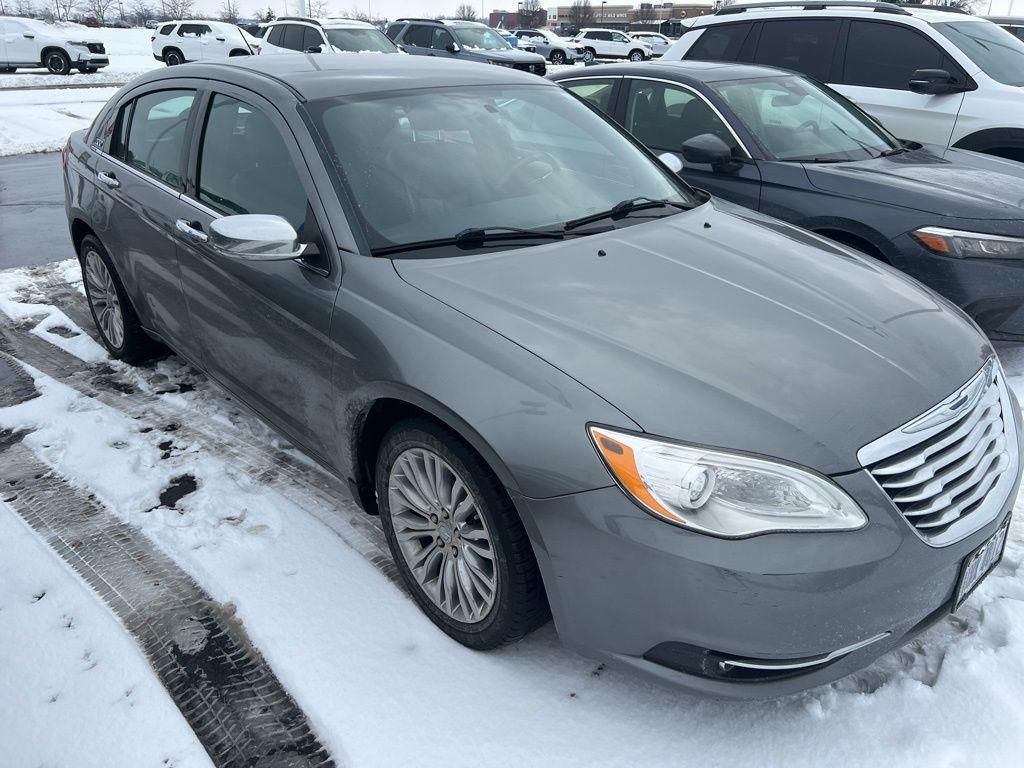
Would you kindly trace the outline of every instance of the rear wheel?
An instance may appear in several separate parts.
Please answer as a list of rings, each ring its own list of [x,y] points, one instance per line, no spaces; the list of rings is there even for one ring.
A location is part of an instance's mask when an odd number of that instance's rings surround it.
[[[180,50],[173,48],[169,48],[164,51],[164,61],[167,66],[176,66],[185,63],[184,57]]]
[[[556,50],[551,52],[550,57],[550,62],[554,65],[558,65],[565,64],[566,60],[566,54],[562,51]]]
[[[376,464],[376,488],[384,532],[399,572],[418,605],[439,628],[464,645],[477,649],[490,649],[521,638],[548,619],[548,609],[532,548],[519,517],[496,477],[458,436],[431,421],[415,419],[398,423],[385,437]]]
[[[129,300],[107,252],[94,236],[88,235],[83,240],[79,250],[87,301],[102,343],[114,358],[133,364],[149,359],[161,351],[161,347],[146,334]]]
[[[44,64],[50,73],[58,75],[66,75],[70,73],[71,65],[69,57],[62,51],[50,51],[45,55]]]

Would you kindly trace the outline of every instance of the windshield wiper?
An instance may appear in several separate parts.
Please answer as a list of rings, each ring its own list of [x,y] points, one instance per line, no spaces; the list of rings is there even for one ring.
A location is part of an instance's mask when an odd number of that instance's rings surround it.
[[[568,221],[565,225],[565,230],[570,230],[607,218],[617,219],[637,211],[662,207],[672,207],[682,210],[690,210],[691,206],[685,203],[667,200],[661,200],[645,197],[638,197],[621,201],[608,210],[589,215]]]
[[[887,157],[896,155],[904,153],[910,151],[908,148],[901,146],[887,150],[883,151],[880,155],[880,157]]]
[[[384,256],[411,251],[438,247],[453,246],[461,248],[471,248],[481,246],[492,242],[541,239],[560,240],[566,236],[562,229],[531,229],[511,227],[488,227],[486,228],[467,228],[450,237],[418,241],[371,249],[373,256]]]

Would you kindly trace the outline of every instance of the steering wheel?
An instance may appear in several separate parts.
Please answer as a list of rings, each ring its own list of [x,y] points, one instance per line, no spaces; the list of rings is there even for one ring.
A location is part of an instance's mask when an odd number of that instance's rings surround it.
[[[516,177],[518,173],[533,162],[547,163],[548,171],[536,177],[529,179],[522,183],[534,183],[548,178],[562,167],[559,161],[547,151],[536,151],[515,162],[498,183],[498,188],[504,188]]]
[[[803,131],[808,129],[812,129],[815,134],[820,134],[820,128],[816,120],[808,120],[798,126],[796,129],[797,132]]]

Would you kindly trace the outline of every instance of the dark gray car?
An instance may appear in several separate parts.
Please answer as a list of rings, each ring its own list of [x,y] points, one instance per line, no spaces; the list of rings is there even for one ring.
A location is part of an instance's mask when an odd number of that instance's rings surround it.
[[[987,339],[957,308],[900,273],[802,230],[689,189],[624,132],[549,81],[505,69],[434,60],[355,55],[266,57],[179,67],[142,76],[118,92],[87,131],[73,134],[66,155],[67,212],[92,312],[111,355],[138,362],[161,342],[203,369],[329,470],[346,479],[366,512],[379,515],[400,572],[416,601],[440,628],[469,647],[490,648],[520,638],[552,615],[562,640],[596,656],[719,696],[772,696],[841,677],[900,645],[958,605],[999,558],[1020,473],[1018,409]]]
[[[610,115],[654,151],[675,155],[685,181],[719,196],[840,241],[903,270],[961,306],[993,337],[1020,340],[1024,338],[1024,164],[964,150],[897,140],[868,115],[835,91],[804,76],[768,67],[689,61],[651,64],[589,68],[584,75],[561,73],[550,76]]]
[[[546,59],[541,54],[514,49],[500,33],[478,22],[455,20],[399,19],[387,27],[386,35],[407,53],[414,55],[456,59],[506,67],[541,75],[546,73]]]

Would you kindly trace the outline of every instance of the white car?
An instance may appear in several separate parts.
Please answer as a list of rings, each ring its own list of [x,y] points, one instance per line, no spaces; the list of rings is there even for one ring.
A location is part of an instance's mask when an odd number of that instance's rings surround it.
[[[827,0],[809,5],[786,3],[728,6],[711,15],[698,17],[661,60],[685,59],[750,62],[798,71],[826,83],[861,107],[901,139],[974,150],[1024,162],[1024,42],[986,19],[934,8],[900,6],[882,2],[841,3]]]
[[[201,20],[181,20],[162,23],[151,37],[153,57],[171,67],[189,62],[220,59],[238,56],[256,55],[260,52],[261,42],[235,25],[224,22]]]
[[[661,33],[648,31],[630,32],[630,38],[647,44],[651,49],[654,57],[660,57],[671,47],[674,41]]]
[[[400,49],[377,28],[371,24],[357,20],[338,18],[281,17],[268,25],[263,34],[263,54],[270,54],[302,52],[307,53],[401,53]]]
[[[550,30],[546,29],[526,28],[512,29],[512,34],[516,36],[520,42],[519,46],[522,50],[525,42],[533,45],[536,52],[544,56],[554,65],[569,64],[575,63],[578,56],[582,56],[583,49],[567,40],[560,37]]]
[[[583,48],[583,59],[588,64],[597,59],[627,59],[631,61],[644,61],[652,57],[652,50],[646,43],[632,39],[624,33],[617,30],[586,28],[581,30],[571,41]]]
[[[0,16],[0,73],[10,73],[19,68],[35,68],[44,66],[53,74],[68,75],[74,67],[84,73],[90,73],[109,65],[109,60],[102,42],[86,36],[86,28],[75,25],[56,25],[26,18]]]

